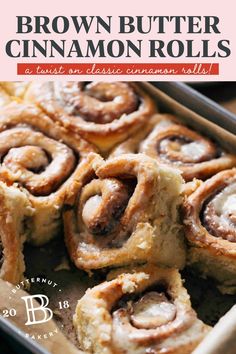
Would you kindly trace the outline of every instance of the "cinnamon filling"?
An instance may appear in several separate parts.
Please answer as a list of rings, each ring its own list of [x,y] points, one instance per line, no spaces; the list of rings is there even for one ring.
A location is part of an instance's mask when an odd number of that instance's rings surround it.
[[[171,136],[167,137],[160,141],[158,149],[161,157],[168,160],[182,163],[187,164],[204,162],[214,158],[218,155],[214,144],[204,140],[204,139],[194,141],[186,136],[177,135],[179,136]]]
[[[80,203],[78,207],[78,226],[83,228],[87,235],[87,241],[94,242],[95,238],[97,242],[102,242],[108,246],[110,245],[119,247],[122,243],[125,232],[123,232],[122,217],[128,204],[130,198],[134,190],[132,182],[128,181],[122,181],[112,178],[102,180],[94,179],[83,188],[80,198]]]
[[[72,115],[76,115],[82,117],[84,120],[98,124],[106,124],[111,122],[116,119],[118,119],[124,114],[129,114],[133,112],[138,108],[139,102],[137,97],[132,87],[125,83],[118,82],[116,83],[110,83],[102,82],[98,83],[94,82],[82,86],[78,83],[78,92],[77,96],[71,99],[70,103],[73,107]]]
[[[20,126],[6,130],[0,133],[0,156],[2,165],[10,172],[11,181],[20,183],[29,190],[29,192],[36,196],[45,196],[57,190],[72,173],[76,165],[76,158],[72,150],[67,146],[49,137],[38,131],[34,131],[29,127],[22,127]]]
[[[137,328],[148,329],[153,329],[165,325],[170,322],[174,320],[176,316],[176,306],[168,300],[164,293],[150,292],[145,294],[141,299],[131,305],[131,316],[130,316],[132,324]]]
[[[231,242],[236,242],[236,182],[233,182],[224,188],[205,203],[204,208],[202,213],[203,221],[203,225],[205,226],[209,233],[216,237],[222,238]]]
[[[133,326],[138,329],[154,329],[166,325],[171,322],[176,318],[177,314],[177,310],[176,306],[169,297],[166,291],[164,290],[165,286],[155,286],[154,288],[150,288],[143,293],[138,295],[124,295],[112,310],[114,316],[118,313],[123,314],[122,316],[128,317],[132,325]]]
[[[17,162],[22,166],[35,173],[39,173],[45,170],[46,166],[50,163],[48,153],[47,155],[46,151],[36,146],[32,146],[26,145],[28,146],[24,146],[10,149],[6,156],[2,159],[4,164],[9,166],[12,164],[12,166],[13,170],[15,166],[11,162]]]

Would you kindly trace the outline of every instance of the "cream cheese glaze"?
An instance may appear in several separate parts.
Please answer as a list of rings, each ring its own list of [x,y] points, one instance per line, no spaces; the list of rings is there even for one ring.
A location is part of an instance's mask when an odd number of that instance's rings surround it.
[[[204,222],[207,228],[212,235],[225,239],[232,242],[236,242],[236,180],[235,182],[227,186],[212,198],[212,200],[205,206],[204,215]]]
[[[155,104],[151,97],[137,85],[132,83],[116,82],[94,82],[90,83],[76,82],[47,82],[43,83],[35,82],[29,86],[24,99],[28,102],[32,102],[49,115],[52,119],[65,127],[69,130],[71,134],[78,133],[86,139],[94,143],[99,149],[105,153],[119,142],[123,141],[135,131],[142,127],[150,117],[157,109]]]
[[[147,265],[134,268],[124,268],[112,271],[108,276],[108,280],[88,290],[78,302],[74,319],[74,324],[77,331],[78,339],[83,350],[98,354],[126,354],[130,353],[135,354],[152,353],[159,354],[163,353],[172,354],[190,354],[197,345],[209,331],[209,327],[203,324],[197,317],[191,306],[187,292],[183,286],[179,273],[173,269],[158,268],[153,265]]]
[[[27,105],[13,102],[0,110],[0,179],[10,185],[16,183],[21,187],[35,211],[31,221],[29,236],[29,240],[37,244],[41,244],[47,241],[59,233],[61,222],[61,213],[64,200],[66,195],[67,187],[74,175],[76,171],[87,156],[89,152],[95,151],[94,147],[85,141],[80,137],[75,138],[69,135],[66,130],[54,122],[36,107],[32,105]]]
[[[130,318],[132,323],[135,327],[144,329],[155,328],[166,324],[175,319],[176,313],[176,306],[169,300],[167,298],[165,294],[152,291],[147,293],[139,300],[138,300],[131,305],[130,311],[131,315]]]
[[[200,274],[211,276],[215,279],[220,290],[224,293],[232,294],[236,293],[236,169],[234,168],[219,172],[219,173],[198,185],[193,193],[187,196],[183,208],[183,219],[185,226],[185,233],[189,244],[188,257],[188,263],[194,268],[201,272]]]
[[[117,156],[128,152],[137,153],[143,153],[153,158],[160,163],[177,168],[182,172],[182,175],[186,182],[191,181],[195,178],[204,180],[208,177],[213,175],[218,172],[236,165],[236,156],[228,153],[220,148],[218,144],[207,137],[187,127],[180,122],[177,117],[170,114],[155,114],[149,120],[144,128],[135,133],[128,139],[119,145],[111,152],[110,157]]]
[[[178,223],[178,207],[181,201],[182,179],[178,171],[166,166],[160,166],[152,159],[144,155],[126,154],[113,159],[105,160],[95,154],[91,154],[88,159],[85,168],[70,186],[68,194],[68,202],[65,203],[64,220],[65,239],[70,256],[77,267],[87,270],[149,261],[166,265],[183,266],[185,253],[180,225]],[[173,179],[175,183],[169,183]]]

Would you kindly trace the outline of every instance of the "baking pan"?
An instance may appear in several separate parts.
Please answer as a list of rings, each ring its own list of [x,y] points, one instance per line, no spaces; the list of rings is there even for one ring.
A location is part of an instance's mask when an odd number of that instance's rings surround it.
[[[152,83],[152,84],[186,107],[190,109],[214,123],[235,134],[236,134],[236,115],[235,115],[216,103],[187,85],[183,83],[177,82],[170,82],[168,83],[164,82]]]
[[[40,354],[49,352],[54,354],[65,353],[80,353],[76,349],[68,350],[67,337],[70,343],[78,345],[72,323],[72,319],[77,301],[84,293],[87,288],[91,287],[105,279],[105,274],[101,271],[89,276],[84,272],[75,268],[69,261],[63,240],[62,234],[43,247],[37,248],[29,245],[25,245],[26,273],[26,278],[41,277],[51,279],[60,286],[61,292],[56,292],[53,288],[46,285],[42,287],[42,284],[31,284],[29,291],[32,294],[42,293],[48,296],[50,300],[50,307],[54,312],[54,319],[58,327],[65,337],[59,343],[57,337],[43,343],[39,341],[40,345],[31,346],[32,342],[20,334],[7,324],[3,325],[0,316],[0,328],[6,337],[24,346],[25,350]],[[182,121],[197,130],[208,134],[221,145],[234,153],[236,149],[236,121],[235,116],[189,87],[182,83],[140,83],[156,100],[161,112],[168,112],[176,114]],[[215,325],[220,318],[236,303],[236,296],[228,295],[222,295],[217,289],[213,280],[203,280],[189,270],[185,269],[182,273],[186,286],[191,297],[192,304],[200,319],[211,325]],[[62,299],[68,302],[69,307],[63,311],[58,312],[58,304]],[[11,325],[16,319],[11,318]],[[0,300],[0,311],[3,305]],[[19,348],[19,354],[23,351]]]
[[[3,346],[4,349],[0,349],[0,352],[6,354],[22,353],[27,354],[50,354],[48,351],[41,346],[35,341],[31,339],[30,338],[26,340],[24,335],[18,331],[17,327],[5,319],[1,317],[0,318],[0,330],[2,333],[1,344],[0,348]],[[4,338],[6,342],[5,344],[6,348],[5,350],[4,345]]]

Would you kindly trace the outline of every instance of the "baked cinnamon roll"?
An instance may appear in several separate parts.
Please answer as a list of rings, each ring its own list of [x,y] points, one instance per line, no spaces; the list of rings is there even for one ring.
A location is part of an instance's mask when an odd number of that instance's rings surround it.
[[[0,110],[0,154],[1,158],[0,173],[0,179],[10,184],[17,183],[27,192],[30,202],[35,210],[31,225],[31,241],[37,244],[41,244],[47,241],[59,232],[61,224],[61,210],[65,197],[67,187],[89,152],[93,151],[93,147],[80,138],[75,139],[69,136],[64,128],[60,127],[35,107],[17,104],[14,102]]]
[[[35,82],[30,85],[25,97],[26,100],[35,103],[42,109],[53,119],[61,123],[70,130],[80,134],[86,139],[98,146],[101,150],[105,151],[111,148],[117,143],[122,141],[143,125],[147,119],[156,110],[154,103],[150,97],[137,85],[119,82],[108,83],[108,82],[91,83],[79,82]]]
[[[154,266],[147,266],[134,269],[123,269],[113,273],[109,276],[109,280],[87,291],[83,297],[78,301],[74,318],[74,325],[76,329],[79,342],[83,350],[97,354],[129,353],[136,354],[150,353],[183,354],[190,354],[208,332],[210,328],[197,318],[196,314],[192,308],[187,292],[183,285],[178,271],[171,269],[161,269]]]
[[[169,114],[156,114],[150,119],[145,128],[140,131],[114,149],[110,156],[117,156],[124,153],[136,153],[141,152],[155,159],[160,162],[180,169],[183,177],[187,182],[197,178],[204,180],[209,177],[222,170],[236,166],[236,156],[223,151],[216,143],[183,125],[173,116]]]
[[[220,172],[200,185],[193,194],[188,197],[184,204],[184,219],[186,235],[190,248],[188,256],[188,263],[199,270],[202,274],[214,277],[217,281],[222,292],[229,293],[236,293],[236,169],[233,169]]]
[[[10,97],[4,89],[0,86],[0,108],[6,105],[11,102],[11,98]]]
[[[168,167],[160,167],[153,159],[141,154],[128,154],[106,161],[97,155],[93,154],[89,158],[83,172],[76,179],[75,183],[71,183],[67,199],[65,203],[64,222],[65,241],[71,258],[78,268],[88,270],[133,263],[152,262],[170,266],[183,267],[185,259],[185,252],[183,244],[181,229],[178,218],[178,209],[182,199],[180,195],[182,184],[182,179],[177,171]]]
[[[0,86],[11,96],[19,98],[23,98],[27,88],[28,87],[30,83],[28,82],[22,82],[18,81],[16,82],[0,82]]]
[[[26,225],[27,219],[31,217],[33,213],[31,206],[25,193],[24,193],[14,186],[8,186],[2,182],[0,182],[0,225],[1,257],[1,261],[0,278],[15,284],[19,283],[22,280],[25,269],[24,259],[22,251],[24,242],[25,242],[27,235],[27,230]]]

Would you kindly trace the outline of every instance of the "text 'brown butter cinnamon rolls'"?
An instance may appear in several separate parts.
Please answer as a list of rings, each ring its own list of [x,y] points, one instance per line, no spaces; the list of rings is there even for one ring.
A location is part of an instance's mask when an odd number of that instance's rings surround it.
[[[33,210],[29,202],[27,197],[24,193],[14,186],[9,187],[4,183],[0,181],[0,232],[1,256],[0,254],[1,261],[0,278],[15,284],[19,283],[22,280],[25,269],[24,259],[22,251],[24,242],[27,236],[27,226],[26,228],[27,219],[31,217],[33,213]]]
[[[124,153],[134,152],[135,153],[141,152],[155,159],[160,162],[177,168],[182,171],[182,175],[186,182],[193,180],[193,178],[198,178],[204,180],[209,177],[222,170],[236,166],[236,156],[223,151],[216,143],[183,125],[172,115],[168,114],[156,114],[147,122],[146,127],[135,134],[130,138],[116,147],[110,156],[117,156]]]
[[[155,106],[150,96],[145,93],[139,86],[132,83],[112,82],[114,83],[102,82],[97,83],[69,82],[35,82],[30,85],[25,97],[26,100],[35,103],[49,115],[53,119],[61,123],[69,129],[79,134],[99,147],[103,151],[108,150],[117,143],[125,139],[144,124],[146,120],[155,110]]]
[[[200,185],[194,193],[188,197],[184,205],[184,219],[186,234],[190,247],[188,258],[188,262],[202,273],[213,277],[218,281],[220,290],[226,293],[236,293],[236,169],[233,169],[220,172]]]
[[[109,280],[89,290],[78,302],[74,319],[74,325],[77,331],[79,342],[83,349],[91,353],[100,354],[128,353],[139,354],[149,353],[158,354],[164,353],[169,354],[190,354],[193,350],[209,331],[209,327],[203,324],[197,317],[193,310],[186,290],[183,286],[178,271],[170,269],[161,269],[154,266],[137,267],[136,270],[124,269],[114,272],[109,276]]]
[[[49,118],[39,111],[36,107],[23,105],[14,102],[0,110],[0,154],[1,158],[0,175],[0,179],[10,184],[17,183],[27,195],[31,204],[35,211],[30,224],[31,231],[30,236],[32,241],[38,244],[45,242],[58,233],[61,221],[61,209],[64,201],[67,185],[73,178],[74,174],[80,166],[86,156],[93,148],[86,142],[78,138],[76,140],[70,137],[62,127],[60,127]]]
[[[68,193],[68,197],[65,203],[64,222],[65,239],[71,258],[78,267],[87,270],[134,263],[153,262],[179,267],[183,267],[185,259],[181,228],[178,222],[178,209],[182,199],[180,195],[182,184],[182,179],[178,171],[165,167],[159,166],[153,159],[141,154],[137,155],[131,154],[125,155],[106,161],[94,154],[90,156],[83,174],[78,176],[75,183],[72,182]]]

